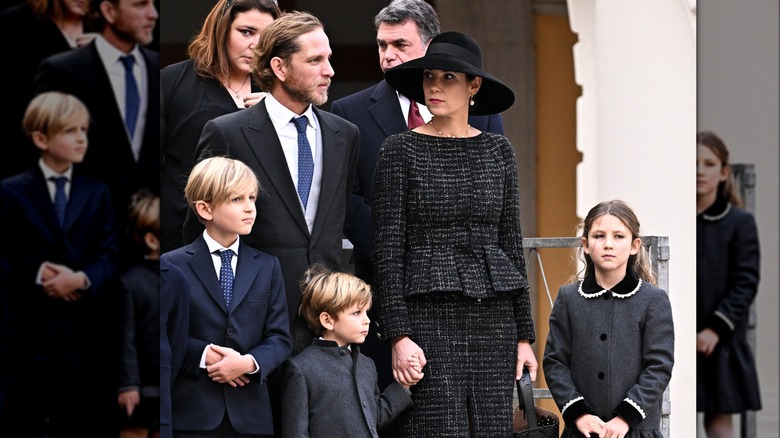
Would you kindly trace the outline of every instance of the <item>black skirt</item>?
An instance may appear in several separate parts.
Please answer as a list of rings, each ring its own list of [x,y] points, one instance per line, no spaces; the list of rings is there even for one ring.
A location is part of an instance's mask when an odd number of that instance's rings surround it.
[[[697,356],[697,411],[708,414],[715,413],[740,413],[746,411],[756,411],[761,409],[761,403],[760,390],[754,357],[752,350],[746,339],[742,338],[733,339],[722,339],[710,356],[706,357],[699,352]]]

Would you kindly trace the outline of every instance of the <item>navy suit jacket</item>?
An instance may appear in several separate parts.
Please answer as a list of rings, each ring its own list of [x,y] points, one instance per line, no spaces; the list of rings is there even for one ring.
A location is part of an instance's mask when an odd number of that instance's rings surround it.
[[[183,271],[166,260],[160,263],[160,366],[160,438],[172,438],[172,410],[171,395],[173,382],[177,376],[183,362],[189,326],[189,302],[188,281]]]
[[[118,227],[123,230],[127,213],[127,207],[133,193],[144,186],[156,194],[160,194],[160,105],[160,86],[159,53],[140,47],[147,69],[148,101],[143,141],[138,162],[134,159],[124,123],[107,74],[95,46],[95,40],[86,46],[54,55],[42,60],[35,78],[35,94],[55,90],[72,94],[79,98],[89,109],[91,120],[89,132],[89,148],[80,166],[83,172],[109,184],[113,198]]]
[[[212,430],[218,427],[227,414],[233,428],[243,434],[272,435],[274,430],[271,409],[271,403],[266,382],[268,375],[288,358],[292,349],[282,273],[279,262],[275,257],[252,248],[244,240],[240,241],[233,290],[233,300],[228,311],[208,247],[202,236],[192,243],[161,255],[161,264],[170,263],[183,270],[189,282],[189,329],[184,362],[172,386],[173,430]],[[251,354],[259,366],[258,372],[246,375],[250,380],[249,385],[233,387],[226,383],[215,383],[204,369],[200,368],[200,361],[205,348],[211,343],[231,348],[242,354]]]
[[[2,280],[8,284],[10,295],[11,336],[19,338],[14,355],[23,369],[26,363],[22,358],[44,364],[53,350],[66,356],[66,360],[76,363],[92,363],[95,359],[95,346],[99,344],[97,338],[101,333],[99,319],[106,310],[98,307],[99,292],[112,284],[118,269],[118,250],[108,185],[73,172],[64,228],[60,227],[42,171],[37,166],[30,170],[0,181],[0,202],[2,206],[4,230],[0,235],[0,265],[6,266],[10,275]],[[84,271],[91,284],[79,300],[68,302],[47,296],[40,285],[35,284],[38,269],[44,261],[65,265],[76,271]]]
[[[297,328],[303,329],[307,334],[294,333],[294,350],[296,354],[311,344],[314,335],[298,315],[300,296],[299,282],[306,269],[316,261],[340,270],[344,221],[356,170],[359,150],[359,133],[355,125],[316,107],[312,108],[319,121],[322,132],[323,166],[318,207],[311,234],[308,229],[298,195],[289,171],[282,147],[263,100],[250,108],[218,117],[206,123],[195,153],[197,157],[228,156],[242,161],[255,171],[262,188],[257,200],[257,217],[251,233],[241,238],[243,242],[277,257],[281,263],[286,289],[290,325],[298,318]],[[200,233],[203,228],[190,208],[186,217],[183,234],[185,242],[189,242]]]
[[[371,211],[372,193],[371,182],[380,147],[388,136],[409,130],[400,106],[397,91],[384,80],[373,86],[332,102],[331,112],[342,117],[358,126],[361,139],[359,161],[356,179],[346,219],[345,234],[354,246],[353,257],[357,275],[370,283],[372,279],[370,264],[371,252]],[[488,116],[469,116],[469,125],[481,131],[503,134],[503,125],[501,116],[497,114]]]

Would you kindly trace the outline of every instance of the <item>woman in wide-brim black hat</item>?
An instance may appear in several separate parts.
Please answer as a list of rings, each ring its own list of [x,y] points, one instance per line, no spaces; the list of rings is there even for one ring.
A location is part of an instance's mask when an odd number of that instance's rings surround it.
[[[425,56],[385,71],[385,79],[400,93],[427,106],[434,117],[428,123],[406,132],[389,136],[382,145],[373,177],[372,235],[376,291],[385,339],[392,340],[393,374],[402,384],[411,385],[415,405],[400,416],[402,436],[511,436],[514,379],[521,377],[524,364],[535,378],[538,365],[531,346],[535,339],[520,227],[518,180],[514,149],[506,137],[469,127],[468,116],[500,113],[514,103],[513,90],[482,69],[481,49],[473,39],[459,32],[445,32],[432,39]],[[407,358],[417,355],[424,367],[417,370]]]
[[[500,113],[511,107],[515,99],[513,91],[501,81],[482,69],[482,56],[480,46],[470,36],[457,32],[445,32],[432,39],[425,56],[401,64],[385,72],[385,80],[400,93],[417,102],[430,106],[428,97],[425,93],[431,83],[423,72],[433,69],[464,73],[473,86],[469,94],[473,98],[469,106],[469,115],[486,115]]]

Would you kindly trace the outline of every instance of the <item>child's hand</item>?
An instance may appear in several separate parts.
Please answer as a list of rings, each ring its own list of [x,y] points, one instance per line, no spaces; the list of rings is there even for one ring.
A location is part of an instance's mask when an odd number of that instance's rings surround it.
[[[408,387],[415,384],[423,378],[423,374],[420,370],[426,366],[426,359],[423,350],[413,341],[408,336],[404,336],[399,339],[394,341],[392,347],[392,359],[393,377],[401,384]],[[418,362],[416,369],[410,360],[414,356]]]
[[[217,383],[226,383],[233,387],[244,386],[250,383],[249,378],[243,374],[254,371],[254,361],[247,356],[241,354],[232,348],[219,346],[220,345],[210,344],[209,349],[210,351],[221,355],[221,359],[213,364],[208,365],[206,369],[210,378]]]
[[[205,365],[208,366],[212,365],[222,359],[223,355],[216,351],[216,349],[210,347],[214,344],[210,344],[206,351],[205,361]]]
[[[410,365],[413,369],[419,373],[422,373],[422,365],[419,357],[417,353],[414,354],[408,358],[408,361]]]
[[[629,428],[628,424],[620,417],[616,416],[610,420],[603,426],[601,431],[599,434],[599,438],[624,438],[628,432]]]
[[[50,277],[43,280],[42,285],[44,291],[48,296],[66,301],[75,301],[81,298],[79,290],[85,283],[84,277],[80,274],[73,271],[70,267],[63,265],[45,262],[43,271]],[[54,275],[50,276],[53,271]]]
[[[697,352],[702,353],[708,358],[712,353],[719,342],[719,335],[713,329],[707,328],[697,334]]]
[[[140,390],[127,390],[119,393],[118,398],[118,403],[120,407],[124,409],[128,417],[132,416],[132,414],[135,408],[140,402]]]
[[[409,381],[407,385],[404,385],[407,389],[414,385],[420,381],[424,375],[422,371],[423,365],[419,353],[415,353],[407,358],[407,361],[412,370],[416,372],[418,376],[416,379]]]
[[[577,419],[575,423],[577,428],[583,436],[590,437],[592,433],[599,434],[599,436],[603,438],[604,436],[602,433],[605,423],[598,417],[590,414],[586,414],[581,416]]]
[[[59,272],[55,264],[48,262],[44,262],[41,269],[41,281],[46,281],[52,279]]]

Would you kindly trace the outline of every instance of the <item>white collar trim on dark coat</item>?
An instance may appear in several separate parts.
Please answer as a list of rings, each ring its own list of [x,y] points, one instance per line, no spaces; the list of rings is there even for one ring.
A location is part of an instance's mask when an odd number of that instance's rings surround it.
[[[628,275],[610,290],[602,288],[595,280],[595,275],[590,275],[581,281],[578,287],[578,291],[581,296],[585,298],[596,298],[609,291],[614,298],[627,298],[637,293],[642,285],[642,279],[636,279],[632,276]]]
[[[732,204],[723,196],[718,196],[713,204],[701,213],[701,217],[705,220],[710,221],[717,221],[722,219],[727,216],[731,209]]]
[[[731,208],[731,203],[727,204],[724,210],[719,214],[715,215],[711,215],[704,213],[702,215],[703,219],[710,221],[717,221],[724,218],[729,213]]]

